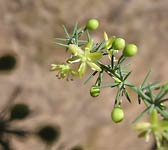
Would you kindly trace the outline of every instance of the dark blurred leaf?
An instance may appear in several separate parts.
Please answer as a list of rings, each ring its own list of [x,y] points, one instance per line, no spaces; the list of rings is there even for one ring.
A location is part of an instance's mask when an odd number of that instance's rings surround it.
[[[10,71],[14,69],[16,65],[17,61],[15,56],[11,54],[7,54],[5,55],[0,57],[0,71]]]
[[[12,150],[10,147],[10,146],[9,142],[1,140],[0,139],[0,144],[3,148],[3,150]]]

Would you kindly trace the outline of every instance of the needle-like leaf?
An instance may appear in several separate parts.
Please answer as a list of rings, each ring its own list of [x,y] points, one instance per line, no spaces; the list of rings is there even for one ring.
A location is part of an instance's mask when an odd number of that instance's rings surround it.
[[[68,41],[70,39],[66,38],[54,38],[57,40],[64,41]]]
[[[128,92],[125,88],[124,93],[128,101],[131,103],[131,100],[128,94]]]
[[[87,40],[90,41],[91,37],[90,39],[90,35],[87,29],[86,32]]]
[[[65,26],[63,24],[63,28],[67,38],[70,39],[70,36]]]
[[[151,72],[151,69],[146,76],[141,86],[143,88],[146,84],[146,83],[148,80],[150,76]]]
[[[58,45],[68,48],[68,45],[67,44],[59,43],[55,43]]]
[[[109,83],[111,84],[106,84],[102,85],[99,87],[100,89],[103,88],[111,87],[111,88],[115,87],[119,85],[119,83]]]
[[[161,114],[164,119],[168,119],[168,112],[160,109],[159,107],[156,107],[157,111]]]
[[[131,72],[132,71],[128,72],[124,78],[124,81],[128,78],[131,73]]]
[[[96,74],[98,71],[94,71],[85,81],[84,84],[88,83]]]
[[[78,23],[76,23],[73,30],[72,35],[73,38],[76,34],[78,34],[77,30],[78,26]]]
[[[134,119],[132,123],[135,123],[144,116],[144,115],[152,110],[154,106],[152,105],[150,105],[150,106],[146,108],[143,112],[139,113],[141,114],[139,115]]]

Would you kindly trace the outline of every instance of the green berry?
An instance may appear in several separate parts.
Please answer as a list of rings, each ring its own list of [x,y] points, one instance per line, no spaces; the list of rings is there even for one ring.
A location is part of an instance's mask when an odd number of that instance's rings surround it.
[[[136,55],[136,54],[138,51],[138,49],[136,45],[134,44],[130,44],[126,45],[126,46],[123,51],[123,55],[127,57],[131,57],[135,55]]]
[[[111,117],[113,122],[117,123],[121,122],[124,118],[124,113],[121,107],[119,106],[115,106],[112,111],[111,113]]]
[[[100,92],[100,89],[95,85],[93,85],[90,90],[90,94],[92,97],[96,97],[99,96]]]
[[[11,109],[10,114],[10,118],[13,120],[21,120],[26,118],[30,113],[29,107],[25,104],[23,104],[19,103],[21,104],[15,104]]]
[[[89,19],[86,25],[86,29],[91,30],[96,30],[97,29],[99,25],[99,21],[96,19]]]
[[[52,144],[52,143],[57,141],[59,139],[60,135],[60,131],[59,127],[55,127],[48,125],[47,125],[43,127],[38,130],[37,134],[40,138],[41,140],[48,144]]]
[[[113,46],[112,44],[112,48],[116,50],[120,50],[124,48],[125,46],[125,40],[121,38],[116,38],[114,41]]]

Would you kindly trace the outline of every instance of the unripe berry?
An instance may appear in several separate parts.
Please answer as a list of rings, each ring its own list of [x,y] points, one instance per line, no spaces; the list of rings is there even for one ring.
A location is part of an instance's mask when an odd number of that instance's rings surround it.
[[[136,45],[134,44],[130,44],[126,45],[126,46],[123,51],[123,55],[126,57],[131,57],[135,55],[136,55],[136,54],[138,51],[138,49]]]
[[[96,19],[89,19],[86,25],[86,29],[91,30],[96,30],[97,29],[99,25],[99,21]]]
[[[117,123],[121,122],[124,118],[124,113],[121,107],[119,106],[115,106],[112,111],[111,113],[111,117],[113,122]]]
[[[93,85],[90,90],[90,94],[92,97],[96,97],[99,96],[100,92],[100,89],[95,85]]]
[[[125,40],[121,38],[116,38],[114,41],[113,46],[112,44],[112,48],[116,50],[120,50],[124,48],[125,46]]]

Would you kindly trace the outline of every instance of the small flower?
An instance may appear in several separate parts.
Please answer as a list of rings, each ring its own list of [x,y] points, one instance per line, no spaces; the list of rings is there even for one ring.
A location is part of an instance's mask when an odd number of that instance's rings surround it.
[[[87,65],[91,67],[91,69],[97,71],[101,71],[101,68],[94,62],[98,60],[103,56],[101,52],[91,52],[91,51],[93,44],[93,40],[90,40],[87,44],[84,51],[81,48],[74,44],[70,44],[69,47],[70,52],[74,54],[75,55],[71,58],[67,60],[69,61],[66,62],[71,63],[80,62],[80,65],[78,69],[79,77],[83,77],[86,71],[87,67]]]
[[[57,75],[57,76],[59,79],[64,78],[67,76],[67,81],[68,79],[69,81],[68,77],[71,75],[72,76],[76,76],[79,74],[77,72],[71,69],[69,64],[65,63],[66,64],[51,64],[50,72],[51,71],[59,71]]]
[[[105,47],[107,50],[108,56],[111,61],[111,58],[114,52],[118,52],[118,50],[114,50],[112,47],[113,44],[116,38],[117,37],[113,36],[109,38],[108,37],[107,33],[105,31],[104,33]],[[115,57],[114,58],[115,63],[117,61]]]
[[[141,122],[137,124],[136,124],[134,128],[136,130],[141,132],[139,134],[138,137],[145,137],[145,141],[148,142],[150,137],[150,135],[152,132],[152,125],[148,122]]]
[[[148,143],[150,135],[153,134],[155,138],[157,143],[157,147],[160,147],[161,143],[163,138],[166,138],[167,139],[168,123],[168,121],[166,120],[160,120],[159,122],[158,117],[157,111],[158,110],[154,109],[153,110],[150,114],[150,122],[142,122],[135,125],[134,129],[138,131],[140,131],[139,137],[145,137],[145,138]]]
[[[108,37],[107,33],[105,31],[104,33],[105,47],[107,49],[111,49],[112,47],[112,45],[115,39],[115,36],[113,36],[109,38]]]

